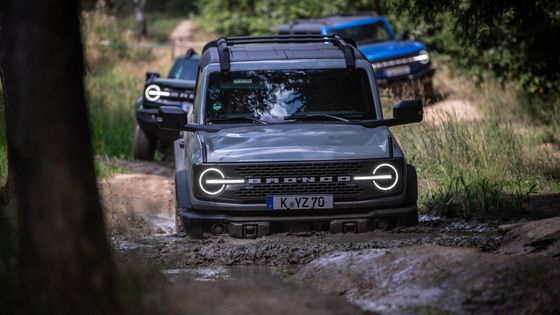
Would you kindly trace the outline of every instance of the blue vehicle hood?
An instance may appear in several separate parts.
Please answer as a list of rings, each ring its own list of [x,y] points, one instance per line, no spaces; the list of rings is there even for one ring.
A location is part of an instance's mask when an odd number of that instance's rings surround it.
[[[414,41],[402,41],[389,41],[376,43],[374,44],[362,45],[358,47],[361,52],[366,56],[369,61],[377,61],[381,60],[397,58],[401,56],[405,56],[410,55],[417,53],[422,50],[426,49],[424,44],[420,42]]]
[[[388,144],[389,131],[387,127],[365,128],[361,126],[341,124],[328,124],[284,123],[278,124],[243,126],[224,129],[218,132],[212,133],[200,132],[199,136],[206,145],[208,162],[247,162],[288,161],[325,160],[385,158],[389,157]]]

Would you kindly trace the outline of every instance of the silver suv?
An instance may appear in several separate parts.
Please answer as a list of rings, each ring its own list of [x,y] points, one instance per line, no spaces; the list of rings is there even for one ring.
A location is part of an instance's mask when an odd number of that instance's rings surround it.
[[[193,110],[189,114],[177,107],[161,106],[157,118],[161,128],[182,131],[182,138],[174,142],[176,201],[176,226],[178,234],[199,237],[206,231],[216,234],[227,233],[236,237],[253,238],[289,228],[289,223],[309,224],[309,228],[327,230],[337,233],[353,233],[418,224],[416,169],[406,163],[403,153],[388,127],[422,121],[422,102],[415,100],[400,101],[393,108],[393,118],[384,120],[373,70],[369,62],[356,47],[354,41],[335,35],[287,35],[289,36],[233,37],[221,38],[206,45],[201,56]]]

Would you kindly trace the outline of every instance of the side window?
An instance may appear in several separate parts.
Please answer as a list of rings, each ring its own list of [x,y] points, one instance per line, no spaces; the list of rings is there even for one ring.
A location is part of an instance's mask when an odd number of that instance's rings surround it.
[[[201,90],[202,74],[202,70],[199,68],[196,80],[195,93],[195,97],[193,105],[193,110],[192,114],[189,118],[189,123],[197,123],[197,119],[199,116],[200,105],[201,99],[202,96],[200,94]]]

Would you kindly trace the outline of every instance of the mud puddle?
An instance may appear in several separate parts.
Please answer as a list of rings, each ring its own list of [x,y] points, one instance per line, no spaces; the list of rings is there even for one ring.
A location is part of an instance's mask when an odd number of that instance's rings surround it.
[[[162,271],[163,275],[168,279],[174,283],[188,282],[192,280],[197,281],[210,281],[235,280],[240,280],[253,279],[259,281],[284,280],[289,276],[295,274],[300,267],[284,268],[273,268],[261,266],[253,267],[238,267],[216,266],[211,266],[209,267],[178,269],[167,269]]]

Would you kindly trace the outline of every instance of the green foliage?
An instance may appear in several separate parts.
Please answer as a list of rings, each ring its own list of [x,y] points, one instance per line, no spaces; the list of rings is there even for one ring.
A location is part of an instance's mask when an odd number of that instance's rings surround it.
[[[185,16],[190,12],[196,12],[195,0],[147,0],[145,3],[145,12],[149,14],[155,12],[177,12]],[[118,15],[133,14],[134,11],[133,0],[111,0],[109,1],[105,1],[105,5],[109,13]],[[81,2],[83,10],[94,10],[98,4],[99,1],[95,0],[87,0]]]
[[[96,174],[98,178],[107,178],[114,174],[114,173],[118,173],[122,174],[124,173],[128,173],[128,169],[120,164],[119,164],[117,160],[106,157],[97,157],[95,160],[95,168]]]
[[[135,123],[135,110],[134,103],[140,89],[138,80],[134,77],[122,73],[116,70],[110,70],[92,75],[88,75],[86,79],[86,85],[87,97],[90,114],[90,123],[94,150],[96,155],[107,156],[121,158],[129,158],[132,151],[132,139]]]
[[[342,12],[371,10],[372,6],[372,2],[368,0],[334,0],[330,1],[316,0],[303,1],[279,0],[199,0],[198,4],[200,17],[199,22],[201,28],[218,34],[235,35],[263,34],[275,32],[279,24],[301,18],[322,16]]]
[[[425,123],[394,128],[393,132],[406,153],[409,163],[417,166],[420,182],[420,205],[422,209],[439,215],[469,217],[477,216],[500,217],[522,214],[523,202],[527,194],[538,191],[546,193],[558,191],[560,187],[558,158],[550,151],[542,148],[542,143],[551,143],[556,146],[560,142],[554,137],[550,137],[560,126],[559,115],[553,116],[548,106],[544,106],[541,115],[553,118],[547,123],[530,116],[524,111],[526,99],[504,91],[493,85],[485,89],[478,88],[471,93],[477,93],[484,115],[480,121],[470,122],[462,122],[453,116],[442,117],[442,123],[438,125]],[[558,101],[550,107],[554,109],[559,107]],[[385,111],[389,110],[389,106],[385,106]]]
[[[545,94],[551,91],[558,91],[560,86],[560,51],[554,39],[560,37],[560,2],[555,0],[531,1],[520,0],[504,1],[464,0],[447,1],[443,0],[387,0],[386,4],[390,11],[416,30],[416,35],[423,34],[428,36],[423,37],[433,50],[446,54],[458,64],[474,72],[480,80],[488,72],[493,72],[500,80],[517,81],[520,87],[532,94]]]
[[[524,213],[523,204],[526,200],[528,195],[534,191],[535,185],[526,190],[517,189],[512,193],[505,193],[507,183],[501,182],[491,182],[486,178],[473,177],[467,174],[462,175],[446,180],[443,187],[432,192],[424,201],[424,205],[429,211],[441,216],[469,218],[476,217],[498,217],[507,218],[513,216],[518,216]]]
[[[158,42],[166,42],[169,40],[169,36],[171,32],[179,22],[179,21],[189,17],[184,15],[155,12],[146,12],[146,22],[148,35],[147,36],[148,40],[152,40]],[[132,33],[136,32],[137,27],[135,19],[133,15],[126,15],[122,16],[119,16],[116,21],[119,30]]]
[[[484,81],[490,72],[502,81],[513,81],[518,83],[518,88],[533,94],[546,94],[560,89],[560,51],[555,39],[560,37],[560,1],[554,0],[532,1],[519,0],[507,1],[463,0],[448,1],[444,0],[385,0],[379,1],[382,5],[383,13],[397,30],[410,30],[413,36],[426,42],[432,51],[438,52],[464,69],[468,69],[476,81]],[[220,34],[229,35],[249,35],[275,32],[279,24],[302,18],[309,18],[344,12],[372,10],[374,1],[357,1],[343,0],[327,1],[315,0],[307,1],[275,0],[198,0],[201,28]]]

